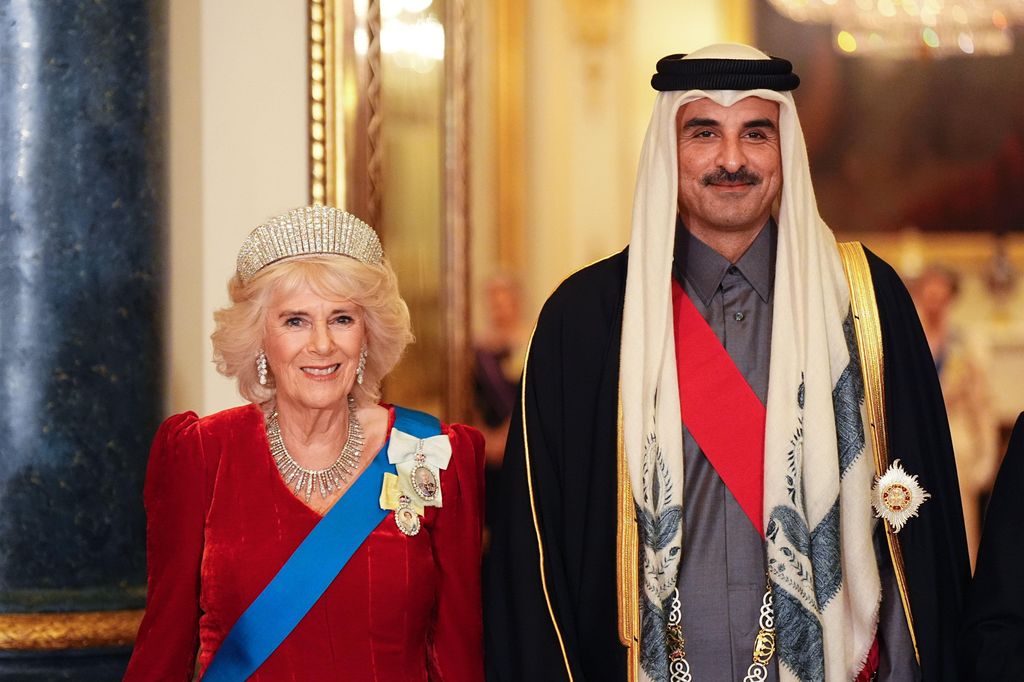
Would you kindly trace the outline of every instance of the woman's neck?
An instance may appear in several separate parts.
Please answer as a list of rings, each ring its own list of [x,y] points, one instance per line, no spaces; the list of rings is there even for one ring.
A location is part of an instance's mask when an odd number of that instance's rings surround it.
[[[347,402],[327,408],[307,408],[279,398],[276,407],[282,437],[291,454],[298,459],[325,460],[332,462],[339,454],[348,436],[349,407]]]

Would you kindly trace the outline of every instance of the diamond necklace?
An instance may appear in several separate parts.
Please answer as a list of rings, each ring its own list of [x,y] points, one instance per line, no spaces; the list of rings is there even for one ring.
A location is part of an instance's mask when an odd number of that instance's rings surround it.
[[[266,431],[272,455],[286,486],[293,487],[296,495],[305,490],[305,500],[308,504],[315,489],[325,501],[330,493],[347,483],[359,466],[364,440],[364,436],[361,426],[355,416],[356,406],[354,398],[348,395],[348,429],[345,443],[337,459],[328,467],[321,469],[311,469],[301,466],[289,453],[283,441],[276,411],[272,413],[266,424]]]

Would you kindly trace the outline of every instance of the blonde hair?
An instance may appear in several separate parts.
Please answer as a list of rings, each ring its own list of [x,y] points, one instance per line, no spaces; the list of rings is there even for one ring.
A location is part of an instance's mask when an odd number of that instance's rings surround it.
[[[275,293],[292,291],[306,285],[320,296],[347,299],[363,308],[367,353],[363,384],[353,384],[352,394],[360,406],[380,401],[380,383],[399,361],[407,345],[413,341],[408,308],[399,293],[396,275],[386,260],[379,265],[365,264],[348,257],[327,255],[284,260],[265,267],[245,284],[237,274],[228,282],[230,305],[214,313],[215,330],[211,336],[214,361],[219,372],[225,376],[237,378],[239,393],[252,403],[261,404],[274,399],[276,390],[272,377],[268,377],[267,385],[259,385],[255,359],[263,346],[268,303]]]

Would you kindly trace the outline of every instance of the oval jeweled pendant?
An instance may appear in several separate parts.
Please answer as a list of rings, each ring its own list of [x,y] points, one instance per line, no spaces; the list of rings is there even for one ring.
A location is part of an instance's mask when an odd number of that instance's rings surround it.
[[[419,516],[409,505],[410,499],[403,495],[400,499],[400,506],[395,510],[394,515],[396,525],[403,534],[410,537],[418,534],[421,524]]]
[[[429,466],[423,463],[419,463],[413,469],[410,474],[410,481],[413,489],[419,497],[426,501],[432,501],[437,497],[438,483],[436,476]]]

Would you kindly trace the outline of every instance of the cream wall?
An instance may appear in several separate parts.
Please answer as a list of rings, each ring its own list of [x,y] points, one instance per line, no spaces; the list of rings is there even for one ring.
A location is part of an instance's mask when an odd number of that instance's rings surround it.
[[[247,232],[268,217],[308,202],[307,133],[307,4],[299,0],[177,0],[169,5],[169,319],[167,333],[169,413],[190,409],[204,415],[242,402],[232,383],[217,374],[212,364],[209,336],[213,329],[212,312],[227,303],[226,284],[233,272],[235,255]]]
[[[693,0],[606,0],[615,6],[614,21],[603,44],[589,44],[579,37],[581,24],[589,19],[587,2],[531,0],[526,8],[526,183],[524,279],[527,296],[527,315],[534,316],[547,295],[568,274],[582,266],[622,249],[628,239],[636,167],[655,93],[648,84],[657,59],[670,53],[691,51],[708,43],[746,39],[749,10],[746,0],[709,3]]]

